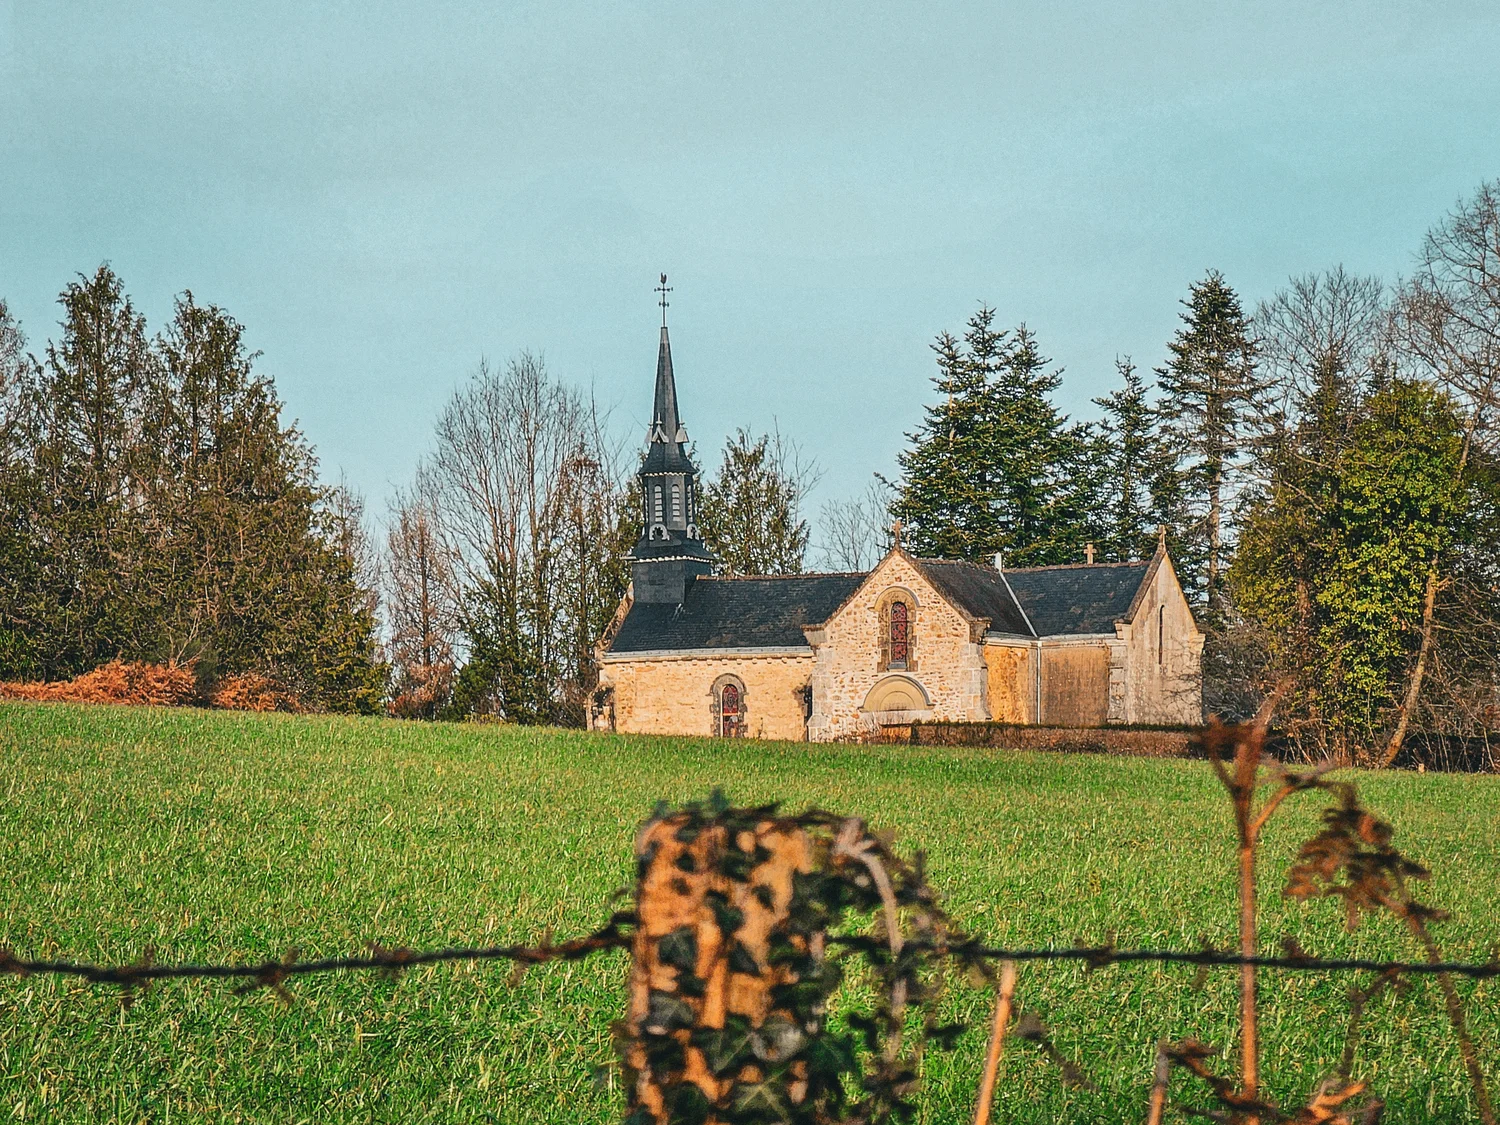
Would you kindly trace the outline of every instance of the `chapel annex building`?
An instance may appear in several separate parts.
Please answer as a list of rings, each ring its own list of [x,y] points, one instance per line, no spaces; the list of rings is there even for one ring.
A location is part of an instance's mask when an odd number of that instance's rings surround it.
[[[1202,719],[1200,663],[1203,641],[1163,543],[1148,561],[1016,569],[913,556],[898,544],[868,573],[801,574],[769,577],[715,577],[713,556],[698,535],[698,477],[679,415],[668,333],[662,325],[648,450],[640,468],[643,534],[631,553],[632,583],[599,646],[600,682],[594,718],[596,727],[627,732],[802,740],[853,738],[919,720],[997,721],[1066,726],[1198,723]]]

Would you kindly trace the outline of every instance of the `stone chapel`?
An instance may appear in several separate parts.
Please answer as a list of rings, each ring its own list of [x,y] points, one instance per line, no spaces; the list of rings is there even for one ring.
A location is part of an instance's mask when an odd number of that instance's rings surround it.
[[[919,720],[996,721],[1063,726],[1122,724],[1197,724],[1202,718],[1200,664],[1203,641],[1162,540],[1150,560],[1015,569],[914,556],[897,543],[869,573],[796,574],[765,577],[720,577],[697,529],[699,481],[679,412],[668,332],[662,324],[648,447],[639,472],[642,532],[629,556],[633,580],[597,650],[601,676],[594,719],[596,727],[626,732],[801,740],[853,738]]]

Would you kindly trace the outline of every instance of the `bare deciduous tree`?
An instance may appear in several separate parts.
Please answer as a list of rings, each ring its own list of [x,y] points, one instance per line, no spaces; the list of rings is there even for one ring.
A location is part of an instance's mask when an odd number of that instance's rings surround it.
[[[615,452],[606,439],[604,420],[590,397],[552,380],[541,357],[523,351],[500,372],[482,362],[469,384],[456,392],[438,420],[435,449],[420,470],[418,489],[429,502],[433,526],[454,569],[467,664],[457,683],[456,704],[467,710],[496,712],[519,721],[582,721],[581,699],[590,690],[592,633],[602,628],[624,587],[617,529],[621,498]]]
[[[1453,483],[1459,489],[1477,456],[1492,460],[1497,452],[1496,417],[1500,404],[1500,181],[1482,184],[1471,200],[1465,201],[1427,233],[1415,273],[1402,289],[1391,322],[1392,341],[1405,363],[1446,391],[1465,413],[1463,444]],[[1422,697],[1423,686],[1434,661],[1441,599],[1454,590],[1455,574],[1444,569],[1454,558],[1449,544],[1443,544],[1434,552],[1427,574],[1419,645],[1383,762],[1389,765],[1398,755]],[[1471,613],[1476,599],[1488,604],[1497,579],[1492,552],[1482,552],[1489,557],[1469,559],[1473,573],[1463,596],[1448,598],[1448,604]],[[1485,703],[1493,707],[1492,688],[1484,687]]]
[[[828,500],[821,507],[819,519],[819,565],[831,571],[860,572],[871,570],[889,548],[891,540],[890,504],[893,490],[877,476],[871,480],[862,494],[846,500]]]
[[[395,498],[386,540],[384,571],[388,628],[388,652],[393,672],[392,711],[401,716],[435,718],[447,705],[452,689],[458,626],[455,602],[456,586],[452,561],[443,546],[429,507],[423,499],[408,495]]]

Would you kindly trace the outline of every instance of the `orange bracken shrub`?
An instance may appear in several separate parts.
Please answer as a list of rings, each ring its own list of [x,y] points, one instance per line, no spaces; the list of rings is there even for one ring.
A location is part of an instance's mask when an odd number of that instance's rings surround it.
[[[262,712],[286,712],[299,713],[305,710],[300,699],[282,685],[260,673],[247,672],[222,678],[210,694],[210,702],[216,708],[241,711]]]
[[[196,678],[191,668],[173,662],[158,664],[115,660],[69,681],[34,683],[0,683],[0,697],[19,700],[155,706],[181,706],[193,704],[199,700]]]

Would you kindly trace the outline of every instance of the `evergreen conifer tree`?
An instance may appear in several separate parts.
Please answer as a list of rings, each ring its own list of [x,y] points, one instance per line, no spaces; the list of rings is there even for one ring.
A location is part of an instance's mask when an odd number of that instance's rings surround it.
[[[1174,554],[1188,594],[1205,598],[1212,617],[1224,612],[1223,577],[1228,553],[1227,528],[1235,471],[1242,465],[1251,426],[1261,404],[1263,389],[1256,372],[1256,347],[1238,296],[1218,271],[1210,271],[1203,280],[1192,285],[1177,335],[1169,344],[1170,360],[1157,374],[1162,393],[1161,410],[1165,434],[1178,455],[1174,472],[1156,483],[1159,502],[1168,509],[1180,506],[1188,523],[1170,527]]]
[[[915,553],[987,562],[1001,551],[1008,564],[1024,566],[1072,561],[1081,554],[1088,531],[1087,429],[1068,422],[1049,400],[1061,377],[1048,369],[1033,334],[1023,325],[1012,334],[994,329],[995,310],[983,305],[970,319],[963,342],[944,332],[933,346],[940,370],[933,380],[940,400],[926,408],[925,420],[898,459],[903,474],[891,512],[905,524],[907,542]]]
[[[1158,441],[1158,417],[1149,399],[1149,385],[1128,356],[1115,362],[1123,386],[1094,401],[1104,412],[1099,445],[1099,461],[1103,470],[1097,520],[1101,533],[1098,545],[1104,557],[1122,561],[1148,557],[1156,545],[1159,511],[1152,487],[1162,471],[1162,452]]]
[[[49,345],[33,402],[35,417],[31,460],[37,486],[33,497],[40,506],[29,523],[36,584],[24,593],[17,617],[32,638],[34,670],[48,678],[61,678],[85,671],[132,647],[151,628],[139,595],[141,548],[131,472],[152,359],[142,317],[134,309],[117,275],[105,264],[91,277],[80,275],[58,298],[64,313],[60,338]]]
[[[106,266],[64,289],[62,334],[48,349],[45,367],[27,372],[20,396],[21,441],[10,443],[0,473],[0,678],[67,678],[114,658],[192,660],[203,676],[251,670],[269,674],[315,707],[372,711],[383,693],[385,673],[375,660],[374,607],[350,551],[351,529],[329,491],[318,485],[314,455],[294,427],[282,425],[281,406],[268,379],[256,376],[238,324],[220,310],[182,296],[169,329],[152,344],[117,275]]]
[[[719,472],[702,491],[699,527],[704,541],[719,558],[725,571],[733,575],[765,575],[802,572],[810,534],[808,524],[800,512],[801,500],[808,487],[809,469],[800,463],[796,450],[777,434],[754,437],[742,427],[726,443]]]

